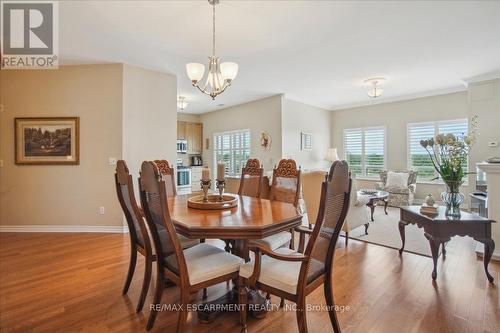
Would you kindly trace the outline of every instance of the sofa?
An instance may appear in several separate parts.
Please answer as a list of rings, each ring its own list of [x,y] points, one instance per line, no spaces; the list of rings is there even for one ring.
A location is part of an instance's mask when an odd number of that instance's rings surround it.
[[[396,171],[384,171],[380,172],[380,182],[375,183],[375,189],[389,192],[388,203],[389,206],[398,207],[411,205],[413,204],[416,187],[416,183],[418,172],[411,170],[400,170]],[[397,185],[393,185],[402,179],[405,180]]]

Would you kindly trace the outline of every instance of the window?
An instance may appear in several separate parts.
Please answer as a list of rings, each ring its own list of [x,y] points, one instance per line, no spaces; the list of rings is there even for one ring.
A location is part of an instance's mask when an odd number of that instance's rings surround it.
[[[460,119],[462,120],[445,121],[421,123],[414,123],[408,124],[408,168],[412,170],[418,171],[418,180],[423,181],[429,181],[437,176],[437,173],[426,150],[420,145],[420,141],[431,138],[440,133],[446,134],[451,133],[456,136],[460,136],[468,132],[468,123],[466,119]]]
[[[385,127],[375,127],[369,128],[348,129],[344,130],[344,142],[345,158],[349,165],[350,171],[359,176],[371,177],[376,178],[381,171],[385,169]]]
[[[236,130],[234,131],[230,131],[214,134],[214,170],[216,170],[217,162],[225,162],[225,172],[226,176],[240,176],[242,167],[243,167],[250,156],[251,137],[250,130]]]

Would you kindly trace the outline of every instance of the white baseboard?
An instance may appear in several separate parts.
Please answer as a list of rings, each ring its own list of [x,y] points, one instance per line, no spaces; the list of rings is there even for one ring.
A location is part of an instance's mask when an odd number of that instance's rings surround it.
[[[0,225],[0,232],[30,232],[35,233],[47,232],[82,233],[128,233],[128,226],[69,226],[47,225]]]

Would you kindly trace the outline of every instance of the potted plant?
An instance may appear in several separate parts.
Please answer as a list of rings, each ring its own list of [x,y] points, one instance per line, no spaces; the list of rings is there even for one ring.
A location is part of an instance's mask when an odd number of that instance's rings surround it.
[[[451,133],[445,134],[439,134],[432,138],[420,141],[421,146],[426,150],[439,176],[433,179],[442,179],[446,186],[446,191],[441,194],[441,198],[446,205],[446,215],[452,217],[460,217],[460,211],[459,206],[463,203],[465,196],[460,192],[460,188],[469,173],[465,171],[470,150],[474,143],[477,126],[477,115],[471,119],[471,130],[468,134],[462,133],[462,135],[456,136]]]

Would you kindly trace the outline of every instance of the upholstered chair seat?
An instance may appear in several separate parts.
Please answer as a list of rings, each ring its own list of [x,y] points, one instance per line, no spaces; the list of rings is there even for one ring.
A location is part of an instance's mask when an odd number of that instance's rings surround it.
[[[262,257],[260,276],[259,274],[258,282],[265,284],[269,286],[286,292],[292,294],[296,294],[302,262],[299,261],[295,262],[285,261],[266,256]],[[310,259],[307,282],[311,282],[319,276],[324,273],[324,265],[316,259]],[[254,260],[244,264],[240,268],[240,276],[244,278],[250,278],[253,272],[254,266]],[[279,248],[273,252],[280,254],[301,256],[302,254],[288,248]]]
[[[244,263],[243,259],[227,252],[222,249],[206,243],[202,243],[184,250],[183,252],[188,272],[190,285],[193,285],[231,273],[236,272],[240,269],[240,265]],[[175,253],[165,258],[165,264],[171,269],[176,272],[178,272],[178,267]]]
[[[290,242],[292,234],[288,231],[282,231],[282,232],[269,236],[259,240],[254,240],[253,242],[260,244],[272,250],[277,249]]]

